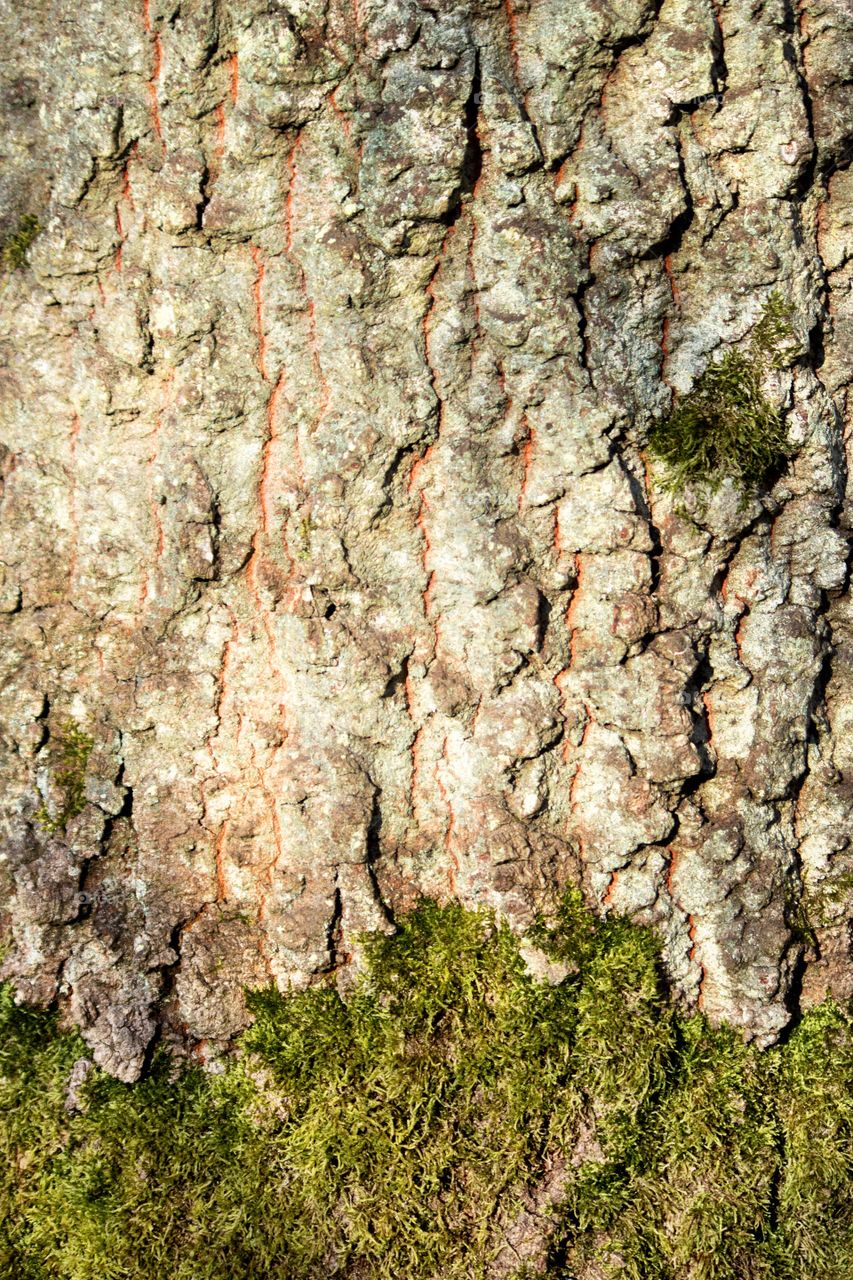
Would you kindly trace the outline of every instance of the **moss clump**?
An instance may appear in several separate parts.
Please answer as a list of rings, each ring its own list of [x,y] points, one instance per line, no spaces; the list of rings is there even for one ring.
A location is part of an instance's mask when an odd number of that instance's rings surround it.
[[[82,730],[72,719],[64,723],[53,745],[52,754],[57,761],[54,778],[62,793],[62,802],[57,812],[52,815],[44,803],[37,809],[35,817],[40,826],[49,833],[64,832],[69,821],[81,813],[85,805],[85,777],[87,764],[93,745],[93,739]]]
[[[13,271],[23,266],[26,262],[28,251],[37,236],[42,229],[38,219],[35,215],[27,214],[20,219],[14,231],[10,231],[0,242],[0,261],[4,270]]]
[[[6,992],[0,1004],[0,1276],[70,1280],[215,1280],[425,1279],[523,1275],[568,1279],[589,1266],[587,1274],[648,1280],[843,1280],[853,1263],[849,1182],[853,1167],[853,1022],[831,1002],[808,1014],[785,1046],[761,1055],[732,1032],[677,1013],[666,996],[654,937],[620,919],[596,922],[571,893],[553,923],[540,926],[539,940],[573,970],[558,986],[541,985],[526,973],[514,936],[488,914],[426,903],[403,921],[396,936],[367,941],[368,968],[346,1003],[328,986],[284,997],[269,989],[249,997],[255,1021],[242,1037],[241,1054],[218,1075],[176,1070],[162,1057],[141,1084],[125,1086],[92,1069],[79,1091],[79,1110],[66,1110],[67,1078],[85,1049],[77,1036],[57,1033],[52,1016],[16,1007]],[[533,1269],[490,1269],[522,1202],[555,1165],[564,1169],[560,1201],[545,1220],[552,1242]]]
[[[783,368],[798,353],[798,347],[790,345],[792,308],[774,291],[767,300],[746,350],[728,350],[720,361],[709,366],[686,395],[677,397],[670,414],[656,423],[649,437],[649,453],[664,464],[663,488],[681,494],[688,485],[697,485],[713,492],[729,477],[743,493],[755,489],[775,467],[781,465],[788,451],[787,430],[781,413],[769,402],[762,388],[764,379],[771,370]]]

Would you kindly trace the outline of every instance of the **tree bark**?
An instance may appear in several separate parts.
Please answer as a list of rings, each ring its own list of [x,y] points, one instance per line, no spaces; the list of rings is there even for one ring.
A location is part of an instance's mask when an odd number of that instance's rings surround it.
[[[625,912],[660,929],[672,985],[684,1000],[770,1044],[807,1002],[853,993],[849,949],[853,764],[853,614],[848,586],[851,189],[849,79],[853,23],[846,0],[504,0],[137,0],[132,4],[2,0],[5,229],[34,213],[42,226],[24,265],[3,280],[2,715],[4,970],[25,1000],[59,1001],[109,1072],[135,1079],[157,1039],[206,1059],[245,1025],[244,986],[297,986],[354,971],[362,930],[385,929],[422,894],[494,907],[521,930],[573,880],[601,910]],[[665,492],[645,449],[650,426],[718,354],[745,341],[772,289],[791,302],[803,355],[767,389],[785,413],[794,450],[788,465],[746,504],[728,483],[704,506]],[[69,725],[91,736],[82,809],[61,822],[69,785],[58,763]]]

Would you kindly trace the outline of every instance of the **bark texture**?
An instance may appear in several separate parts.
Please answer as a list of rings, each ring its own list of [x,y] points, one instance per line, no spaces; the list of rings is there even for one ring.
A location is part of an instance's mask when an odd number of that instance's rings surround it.
[[[26,1000],[59,1000],[108,1071],[135,1079],[158,1036],[205,1057],[245,1025],[244,986],[305,984],[358,962],[358,931],[385,928],[422,893],[495,906],[522,930],[568,880],[581,880],[591,902],[658,925],[670,973],[682,997],[770,1044],[804,1002],[852,993],[848,917],[853,805],[853,614],[848,586],[850,498],[845,450],[851,326],[850,76],[853,18],[847,0],[469,0],[103,0],[1,1],[4,225],[36,213],[44,230],[2,286],[2,862],[6,972]],[[787,469],[745,507],[728,485],[692,516],[659,488],[642,450],[650,425],[722,349],[744,340],[773,288],[793,303],[804,356],[768,390],[786,412],[795,452]],[[38,812],[62,810],[56,746],[70,720],[92,736],[83,810],[51,834]]]

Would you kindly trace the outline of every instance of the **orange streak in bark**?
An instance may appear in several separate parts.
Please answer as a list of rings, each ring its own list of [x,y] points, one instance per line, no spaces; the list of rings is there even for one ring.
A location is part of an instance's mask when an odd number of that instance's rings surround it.
[[[420,753],[422,736],[425,728],[421,726],[416,730],[412,745],[412,762],[410,786],[410,807],[412,816],[417,823],[418,819],[418,801],[417,796],[419,788],[420,770]],[[404,687],[405,693],[407,713],[410,719],[414,724],[414,688],[411,676],[407,673]]]
[[[410,717],[413,717],[414,695],[414,686],[411,677],[407,672],[404,684],[404,688],[407,710]]]
[[[612,904],[612,899],[616,888],[620,873],[619,871],[614,871],[612,875],[606,891],[603,897],[603,905],[609,908]]]
[[[131,210],[135,209],[130,176],[130,161],[136,154],[139,143],[134,143],[131,148],[129,154],[122,171],[122,198]],[[123,248],[127,237],[120,205],[117,201],[115,209],[116,226],[120,242],[117,248],[115,258],[115,270],[120,273],[122,269],[123,255]]]
[[[214,741],[218,741],[222,731],[223,708],[230,692],[229,679],[229,673],[232,660],[232,654],[238,640],[236,619],[231,612],[232,629],[228,639],[224,642],[217,683],[214,711],[217,723],[216,729],[209,742],[209,749],[214,766],[219,770],[220,766],[213,745]]]
[[[448,881],[452,893],[456,894],[456,874],[459,870],[459,861],[453,845],[456,818],[449,794],[441,779],[439,761],[436,761],[435,778],[437,788],[448,813],[448,820],[444,840],[444,849],[450,858],[451,864],[448,868]],[[448,738],[445,736],[441,757],[445,762],[449,764]]]
[[[566,158],[559,166],[555,174],[555,185],[559,186],[562,182],[564,177],[564,171],[570,163],[575,157],[578,148],[575,148],[575,152],[566,157]]]
[[[119,243],[116,250],[114,261],[115,271],[120,274],[122,270],[123,254],[123,247],[125,238],[125,233],[122,220],[120,208],[116,204],[115,213],[116,230],[119,237]]]
[[[313,367],[320,389],[320,404],[315,418],[311,426],[312,434],[318,429],[326,415],[331,398],[331,389],[323,371],[320,359],[316,320],[316,307],[313,299],[309,299],[308,305],[309,325],[309,341],[311,349]]]
[[[576,656],[576,637],[578,629],[574,623],[574,616],[580,601],[580,596],[583,584],[584,567],[581,553],[575,553],[574,560],[576,582],[566,614],[565,621],[569,634],[570,658],[570,668],[574,663]]]
[[[742,603],[744,607],[734,634],[734,641],[739,662],[745,666],[742,651],[743,633],[746,620],[750,613],[750,608],[740,597],[736,597]]]
[[[674,273],[672,267],[672,254],[664,256],[663,262],[664,270],[667,276],[671,291],[672,299],[676,307],[680,307],[682,303],[682,297],[679,289],[676,283]]]
[[[480,293],[474,263],[474,254],[479,230],[477,221],[474,215],[474,207],[477,200],[480,187],[486,177],[486,169],[484,163],[476,180],[471,193],[470,219],[471,229],[466,256],[466,274],[471,284],[475,322],[478,333],[481,327],[481,314]],[[476,334],[472,338],[472,366],[474,352],[477,340]],[[476,137],[480,139],[479,127],[476,127]]]
[[[336,99],[336,95],[340,86],[337,86],[328,96],[328,101],[331,108],[339,122],[347,139],[351,138],[352,126],[352,122],[338,105]]]
[[[283,370],[269,396],[267,408],[267,432],[261,455],[261,471],[258,487],[258,504],[261,514],[261,521],[253,537],[250,557],[246,567],[247,583],[267,637],[271,667],[280,691],[279,722],[282,737],[287,737],[286,718],[286,709],[283,697],[285,680],[278,658],[278,650],[271,611],[265,603],[258,581],[258,562],[262,555],[262,541],[268,534],[270,523],[268,492],[270,477],[272,451],[278,439],[276,418],[278,400],[284,384]],[[274,811],[274,822],[278,822],[277,811]]]
[[[683,910],[675,894],[673,880],[679,854],[675,847],[670,848],[670,860],[666,880],[666,888],[673,904],[677,909]],[[688,956],[688,962],[693,963],[696,959],[697,946],[695,917],[690,913],[686,912],[690,945]],[[698,996],[697,1003],[700,1010],[704,1007],[704,986],[706,978],[706,972],[704,967],[701,963],[699,962],[700,975]]]
[[[226,111],[224,102],[220,102],[214,109],[215,129],[216,140],[215,145],[215,155],[217,163],[217,168],[221,163],[225,149],[226,127]]]
[[[444,405],[438,388],[439,384],[437,369],[433,361],[432,352],[432,339],[431,322],[436,303],[435,291],[441,271],[449,242],[455,229],[455,223],[447,228],[435,261],[432,275],[426,287],[426,292],[429,302],[421,321],[424,341],[425,354],[433,386],[439,399],[439,432],[443,421]]]
[[[720,0],[711,0],[713,10],[716,24],[719,30],[721,38],[722,39],[724,35],[721,16],[721,9]]]
[[[431,597],[434,584],[435,572],[431,570],[429,562],[432,548],[426,517],[429,508],[426,494],[422,491],[420,497],[420,507],[416,522],[423,541],[423,551],[422,555],[424,572],[428,575],[426,588],[422,593],[422,599],[425,616],[429,615],[431,603]]]
[[[68,589],[72,585],[76,572],[78,553],[78,521],[76,499],[76,461],[77,449],[81,425],[80,414],[74,413],[69,434],[69,445],[71,480],[69,488],[69,511],[72,540],[72,547],[69,560]]]
[[[691,947],[688,955],[688,959],[690,963],[697,962],[700,972],[697,1000],[697,1006],[700,1011],[704,1008],[704,989],[706,978],[706,972],[705,968],[696,958],[697,947],[696,938],[696,928],[694,916],[688,913],[688,935],[691,943]]]
[[[264,327],[263,304],[263,287],[266,271],[266,267],[261,257],[261,251],[257,246],[250,244],[249,248],[256,271],[253,293],[255,306],[255,316],[258,350],[257,366],[262,377],[265,381],[270,381],[266,365],[267,341]]]
[[[288,185],[285,206],[285,252],[292,260],[297,270],[300,290],[307,305],[310,305],[307,293],[304,271],[300,263],[293,258],[295,216],[294,209],[296,189],[297,167],[296,161],[298,149],[302,141],[303,133],[300,129],[287,156]],[[300,488],[305,488],[305,471],[299,432],[299,422],[294,427],[294,449],[297,467],[297,478]],[[314,326],[312,355],[315,361],[315,373],[319,364],[319,358],[316,345],[316,328],[313,313],[309,318],[309,326]],[[323,408],[318,422],[322,419]]]
[[[446,230],[426,291],[429,302],[422,319],[425,356],[433,388],[438,399],[439,406],[438,439],[435,443],[439,443],[444,420],[444,402],[439,389],[438,373],[432,357],[431,317],[436,304],[435,289],[442,266],[448,243],[454,229],[452,225]],[[431,553],[431,545],[427,519],[429,505],[422,487],[418,514],[415,522],[423,540],[423,564],[425,572],[429,572],[429,560]],[[419,462],[414,463],[409,477],[408,492],[412,492],[421,466],[430,457],[435,446],[430,444]],[[429,616],[435,573],[431,572],[422,597],[425,616]],[[434,629],[434,652],[438,649],[439,635],[437,625]]]
[[[410,495],[414,490],[417,482],[417,477],[420,469],[428,463],[432,455],[434,448],[434,444],[430,444],[427,448],[421,458],[415,460],[411,468],[407,484],[407,491]]]
[[[152,512],[154,517],[156,532],[155,556],[157,562],[162,556],[165,549],[165,534],[163,525],[159,510],[159,505],[152,500]],[[162,418],[158,412],[155,437],[155,448],[162,426]],[[152,469],[156,461],[156,452],[152,455],[151,462]]]
[[[285,251],[289,256],[293,251],[294,222],[294,207],[297,171],[296,162],[296,154],[304,136],[300,130],[287,157],[288,181],[288,188],[286,200],[286,228]]]
[[[420,787],[421,763],[420,757],[424,728],[420,727],[416,732],[412,747],[411,795],[410,800],[412,815],[417,823],[419,821],[418,812],[419,807],[418,800],[418,795]]]
[[[586,744],[590,731],[594,725],[594,721],[591,710],[588,704],[584,704],[584,708],[587,718],[577,750],[579,753],[583,750]],[[573,812],[577,806],[577,802],[575,799],[575,793],[582,769],[581,763],[579,761],[570,785],[569,796],[570,807]]]
[[[710,693],[706,691],[702,696],[702,700],[705,711],[708,724],[709,736],[709,740],[714,737],[715,729],[715,714],[710,697]]]
[[[159,141],[163,144],[162,128],[159,107],[159,82],[162,70],[163,55],[162,50],[162,40],[159,32],[154,29],[150,14],[150,0],[143,0],[143,23],[145,31],[151,39],[153,47],[153,58],[152,75],[148,82],[148,91],[152,124],[155,134]]]
[[[559,511],[559,506],[555,504],[554,517],[553,542],[554,551],[558,558],[562,555],[562,544]]]
[[[263,884],[258,884],[258,922],[260,929],[258,940],[258,948],[265,962],[268,972],[273,973],[265,932],[268,898],[272,888],[273,874],[284,853],[282,832],[276,803],[267,783],[265,771],[258,762],[256,751],[252,744],[252,762],[256,770],[261,789],[271,816],[275,854],[263,871]]]
[[[270,520],[268,491],[272,451],[279,438],[277,426],[277,411],[279,399],[284,386],[285,375],[283,369],[269,397],[267,408],[267,436],[262,453],[262,471],[259,489],[259,501],[261,513],[261,532],[265,535],[269,533]]]
[[[576,791],[581,775],[583,767],[582,761],[578,758],[569,789],[569,806],[573,819],[578,805],[576,798]],[[595,723],[593,718],[591,709],[588,704],[584,704],[584,708],[587,718],[577,750],[579,754],[585,747],[590,732]],[[586,855],[586,843],[584,837],[576,831],[580,855],[583,860]]]
[[[560,695],[561,703],[561,713],[565,724],[566,715],[565,708],[565,698],[564,683],[570,672],[570,668],[565,668],[554,676],[554,683]],[[564,762],[567,762],[571,751],[571,746],[568,739],[564,734],[562,756]]]
[[[522,420],[528,425],[528,433],[522,448],[523,477],[518,502],[518,508],[520,513],[525,504],[530,475],[530,471],[535,445],[535,432],[533,427],[527,424],[526,414]]]
[[[238,100],[239,88],[239,68],[238,55],[235,51],[228,59],[229,77],[229,89],[232,105],[236,105]]]
[[[331,397],[331,389],[324,373],[321,360],[316,318],[316,303],[308,295],[304,271],[300,263],[296,263],[299,276],[300,288],[304,298],[308,315],[308,334],[314,372],[320,391],[320,399],[318,409],[309,431],[311,435],[318,429],[327,413]],[[290,257],[293,251],[295,218],[294,214],[297,174],[296,157],[303,135],[300,131],[288,155],[288,190],[286,199],[285,240],[285,251]]]
[[[504,0],[504,5],[507,23],[509,49],[513,65],[513,69],[516,80],[519,81],[520,63],[518,49],[518,23],[512,0]]]
[[[224,854],[228,830],[228,820],[226,819],[222,825],[216,842],[215,851],[216,885],[216,902],[221,903],[227,899],[227,886],[224,868]]]

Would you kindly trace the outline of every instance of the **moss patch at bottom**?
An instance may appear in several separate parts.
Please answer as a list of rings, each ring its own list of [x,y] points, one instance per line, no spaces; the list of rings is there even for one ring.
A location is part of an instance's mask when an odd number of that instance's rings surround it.
[[[830,1002],[808,1013],[783,1047],[760,1054],[729,1029],[711,1030],[700,1016],[684,1017],[668,1001],[654,936],[618,918],[595,921],[572,893],[537,940],[573,970],[555,987],[534,981],[522,962],[515,936],[489,914],[425,903],[401,922],[397,935],[367,941],[368,968],[345,1004],[331,987],[285,996],[267,989],[249,997],[255,1021],[221,1074],[178,1069],[162,1057],[139,1085],[123,1085],[92,1068],[69,1102],[69,1079],[87,1050],[76,1035],[58,1032],[52,1015],[17,1007],[6,990],[0,1009],[0,1275],[16,1278],[230,1280],[349,1277],[353,1280],[518,1276],[675,1278],[687,1280],[840,1280],[853,1270],[853,1227],[849,1191],[853,1162],[853,1028],[849,1015]],[[536,1201],[554,1168],[561,1170],[558,1195]]]

